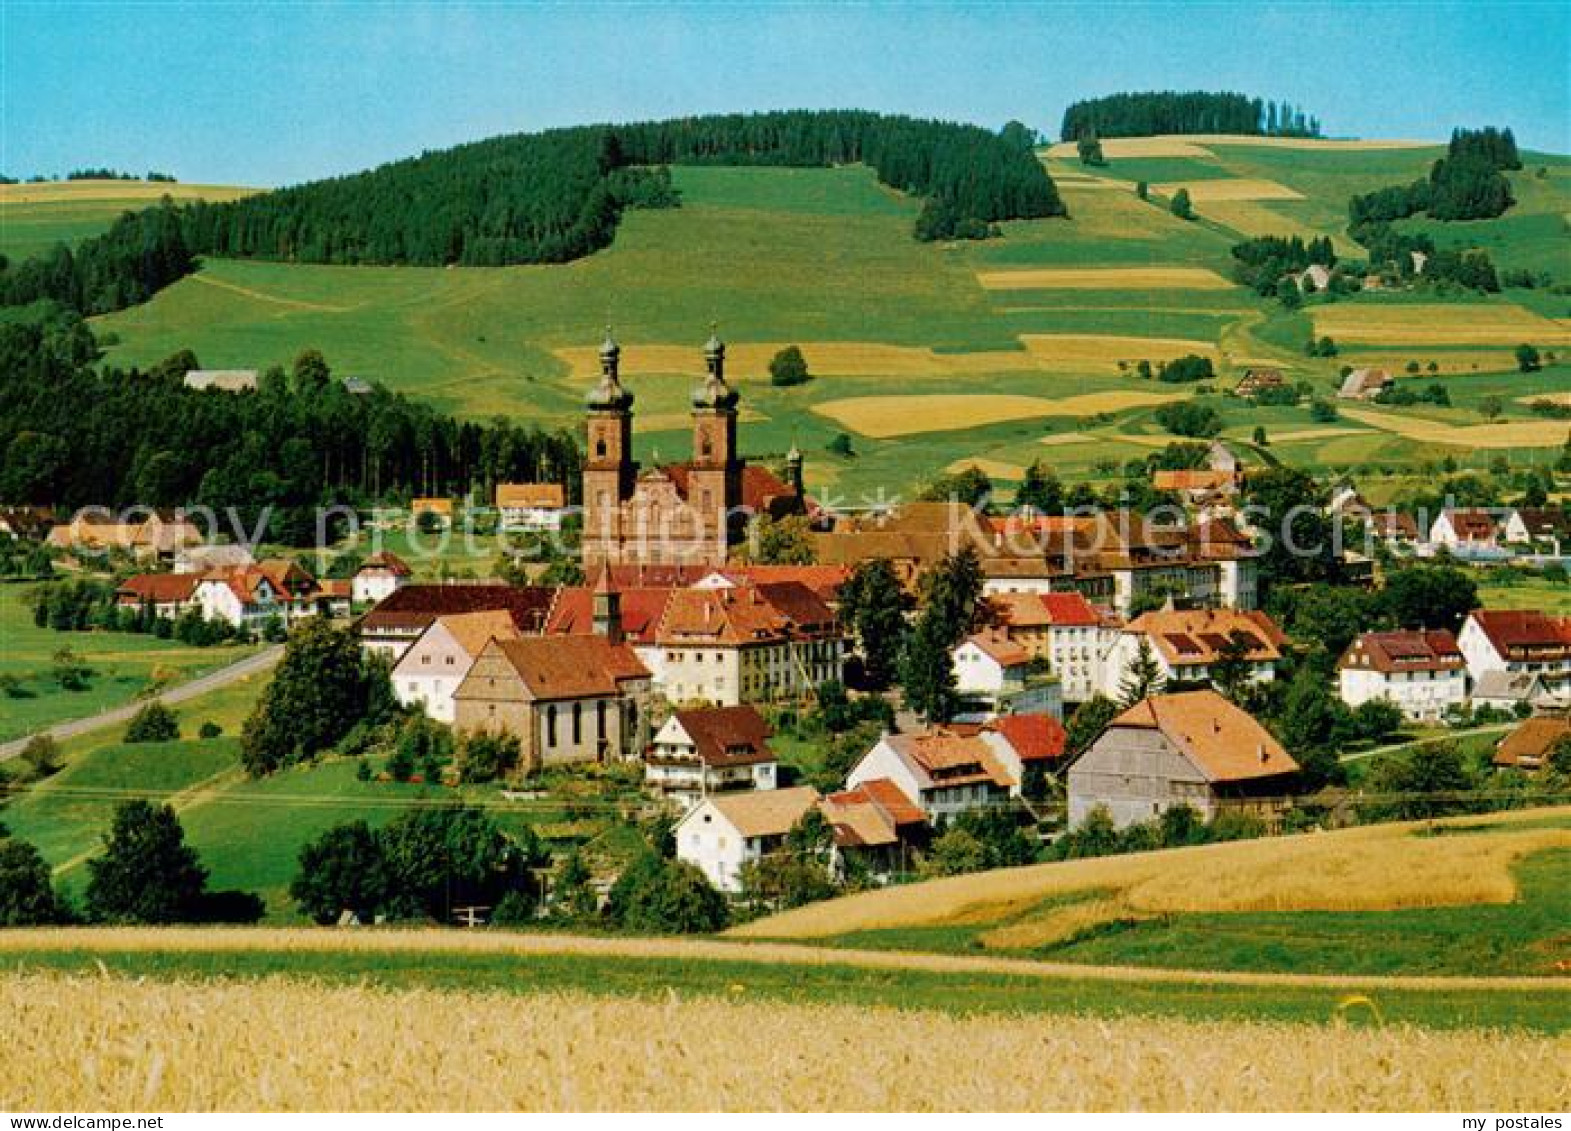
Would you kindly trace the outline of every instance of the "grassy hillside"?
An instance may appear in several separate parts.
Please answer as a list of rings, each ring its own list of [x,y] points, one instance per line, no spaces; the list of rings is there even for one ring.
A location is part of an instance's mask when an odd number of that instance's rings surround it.
[[[1068,962],[1212,969],[1374,974],[1400,973],[1565,975],[1571,966],[1564,925],[1571,913],[1571,808],[1506,813],[1430,824],[1392,825],[1034,866],[936,881],[817,904],[745,925],[732,933],[749,938],[824,939],[851,946],[968,952],[976,948]]]
[[[641,454],[678,458],[687,452],[685,399],[711,319],[734,346],[733,370],[744,390],[746,448],[764,458],[801,445],[813,489],[845,500],[882,488],[902,493],[954,462],[975,458],[1005,482],[1039,456],[1074,476],[1096,478],[1169,438],[1151,419],[1153,387],[1133,376],[1134,363],[1193,351],[1214,356],[1227,384],[1248,364],[1275,364],[1331,393],[1341,364],[1430,365],[1450,384],[1455,409],[1400,408],[1324,426],[1304,408],[1257,410],[1217,397],[1230,436],[1246,438],[1261,424],[1284,460],[1399,477],[1448,452],[1480,466],[1502,452],[1515,463],[1550,459],[1565,431],[1532,416],[1520,399],[1566,386],[1571,367],[1518,377],[1511,352],[1519,340],[1571,355],[1571,300],[1534,290],[1464,301],[1377,294],[1292,315],[1229,282],[1229,247],[1244,235],[1278,231],[1343,237],[1347,195],[1420,176],[1440,147],[1183,138],[1109,144],[1110,166],[1093,170],[1046,151],[1071,218],[1006,223],[1002,240],[952,245],[917,243],[909,235],[918,204],[879,185],[868,169],[675,168],[682,209],[628,213],[612,248],[573,265],[511,268],[334,268],[216,260],[142,307],[99,320],[119,337],[113,360],[147,364],[189,345],[208,366],[265,366],[317,345],[342,373],[378,379],[460,413],[575,424],[602,324],[614,324],[638,401]],[[1560,244],[1544,239],[1571,208],[1571,160],[1530,155],[1528,169],[1512,176],[1521,203],[1502,219],[1447,227],[1447,236],[1489,245],[1502,266],[1538,264]],[[949,406],[914,432],[897,399],[861,413],[862,427],[835,410],[843,401],[924,393],[1017,398],[1003,417],[985,400]],[[769,355],[784,342],[800,343],[818,379],[804,388],[773,390],[763,377]],[[1310,332],[1336,335],[1343,356],[1312,360],[1301,353]],[[1198,222],[1174,219],[1165,201],[1182,184],[1194,195]],[[1487,430],[1475,409],[1482,397],[1508,393],[1505,415]],[[850,430],[858,456],[841,460],[823,449],[838,431]],[[1153,185],[1150,202],[1135,196],[1136,180]]]
[[[16,262],[41,254],[60,242],[73,246],[85,238],[102,233],[122,212],[144,208],[166,196],[176,200],[232,200],[255,191],[241,187],[119,180],[76,180],[33,184],[0,185],[0,253]]]

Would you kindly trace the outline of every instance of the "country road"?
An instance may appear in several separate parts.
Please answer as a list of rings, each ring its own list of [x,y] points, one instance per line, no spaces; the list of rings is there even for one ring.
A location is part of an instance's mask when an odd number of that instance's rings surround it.
[[[282,656],[284,647],[280,644],[172,688],[158,696],[167,704],[173,705],[202,695],[272,668]],[[135,701],[88,717],[59,723],[38,732],[62,740],[127,721],[145,704],[146,700]],[[0,745],[0,761],[18,756],[32,736],[26,736]]]

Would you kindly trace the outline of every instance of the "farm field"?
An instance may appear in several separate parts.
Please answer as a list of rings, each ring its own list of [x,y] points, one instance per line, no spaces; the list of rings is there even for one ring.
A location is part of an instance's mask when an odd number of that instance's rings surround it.
[[[1377,825],[1342,831],[1033,866],[847,897],[752,922],[731,932],[747,938],[821,939],[843,945],[969,951],[976,947],[1066,962],[1288,972],[1564,975],[1571,960],[1562,928],[1571,907],[1571,808],[1450,819],[1438,824]]]
[[[17,738],[52,724],[97,713],[131,701],[157,687],[170,687],[228,664],[257,650],[250,644],[197,648],[143,634],[100,632],[62,632],[34,626],[29,598],[32,586],[12,583],[0,585],[0,674],[16,677],[21,694],[0,695],[0,741]],[[55,654],[66,648],[93,670],[83,691],[63,689],[51,674]]]
[[[607,321],[621,339],[628,383],[638,397],[638,458],[684,458],[688,390],[703,366],[698,347],[714,319],[730,346],[730,373],[744,392],[744,450],[768,462],[800,446],[810,490],[839,499],[910,494],[945,465],[968,456],[1022,467],[1041,454],[1040,441],[1069,432],[1097,442],[1053,448],[1060,475],[1105,482],[1109,466],[1166,441],[1146,399],[1101,406],[1094,394],[1153,393],[1132,369],[1191,352],[1214,358],[1224,389],[1245,366],[1276,366],[1330,394],[1342,364],[1434,365],[1460,407],[1498,390],[1487,378],[1516,379],[1511,351],[1524,339],[1548,349],[1571,336],[1571,304],[1547,291],[1515,291],[1487,300],[1454,302],[1375,294],[1291,314],[1230,282],[1232,244],[1255,230],[1330,236],[1346,255],[1346,197],[1423,175],[1442,149],[1409,142],[1307,142],[1256,138],[1158,138],[1108,143],[1109,165],[1087,169],[1055,147],[1042,154],[1069,206],[1070,218],[1002,224],[1003,238],[972,244],[920,244],[909,238],[917,204],[877,184],[867,169],[675,168],[682,208],[628,213],[612,248],[569,266],[491,269],[353,268],[216,260],[142,307],[97,320],[120,339],[109,360],[147,365],[189,345],[206,366],[254,367],[287,362],[303,347],[321,347],[339,374],[371,378],[470,418],[504,414],[548,426],[578,427],[582,392],[597,368],[596,345]],[[1470,226],[1503,258],[1542,256],[1547,224],[1571,210],[1571,161],[1534,154],[1512,183],[1520,204],[1504,217]],[[1283,457],[1330,473],[1417,468],[1436,439],[1423,425],[1379,428],[1347,421],[1357,434],[1296,440]],[[908,394],[916,384],[922,394],[1055,400],[1084,396],[1067,417],[963,412],[944,431],[906,428],[902,412],[835,418],[836,404]],[[1482,467],[1499,451],[1516,463],[1551,459],[1559,443],[1515,396],[1552,391],[1570,375],[1561,366],[1518,388],[1492,434],[1446,436],[1464,465]],[[789,342],[801,346],[816,379],[793,389],[768,385],[767,359]],[[1140,201],[1134,181],[1190,187],[1201,221],[1189,224],[1170,215],[1161,192]],[[1306,406],[1262,414],[1272,433],[1310,433],[1316,426]],[[1228,436],[1250,435],[1256,413],[1222,401]],[[1337,338],[1342,357],[1307,358],[1301,347],[1312,332]],[[845,430],[856,454],[844,458],[825,449]],[[1398,408],[1394,421],[1427,416]]]
[[[927,1010],[756,1001],[750,987],[738,984],[731,998],[607,1000],[577,992],[534,995],[306,984],[291,981],[171,982],[9,973],[0,984],[0,1001],[17,1023],[19,1055],[58,1066],[49,1073],[10,1074],[0,1099],[10,1109],[84,1108],[86,1096],[115,1109],[340,1110],[850,1110],[1266,1110],[1557,1109],[1560,1098],[1554,1072],[1522,1072],[1523,1063],[1554,1063],[1560,1043],[1545,1036],[1339,1027],[1327,1032],[1296,1024],[1064,1017],[1045,1027],[1036,1018],[949,1016]],[[1054,1072],[910,1073],[904,1069],[935,1047],[964,1049],[991,1064],[1060,1064]],[[793,1050],[788,1057],[738,1057],[733,1035],[741,1030],[762,1047]],[[344,1073],[341,1066],[347,1049],[377,1072]],[[182,1071],[148,1073],[147,1062],[184,1065]]]
[[[82,180],[27,184],[0,185],[0,253],[16,261],[42,254],[60,242],[71,246],[104,230],[123,212],[143,208],[167,196],[176,201],[199,199],[218,201],[236,199],[256,190],[232,186],[113,180]]]

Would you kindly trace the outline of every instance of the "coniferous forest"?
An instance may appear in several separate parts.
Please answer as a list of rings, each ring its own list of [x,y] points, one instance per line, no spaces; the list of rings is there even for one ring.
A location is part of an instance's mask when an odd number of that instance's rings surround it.
[[[271,539],[308,545],[314,537],[315,507],[394,500],[414,494],[457,495],[475,488],[484,498],[496,481],[539,479],[563,483],[572,499],[577,496],[581,456],[573,434],[511,424],[461,422],[376,386],[366,394],[351,394],[314,350],[303,353],[291,372],[269,370],[257,391],[238,394],[185,388],[182,377],[198,360],[186,353],[145,372],[96,366],[99,352],[90,329],[75,312],[40,303],[0,320],[0,502],[48,504],[66,512],[85,505],[208,506],[223,514],[231,506],[250,531],[264,507],[272,508]]]
[[[860,162],[870,165],[884,184],[925,200],[913,234],[919,239],[984,238],[998,221],[1064,215],[1063,202],[1031,148],[1009,132],[993,133],[975,126],[855,111],[793,111],[574,128],[498,137],[395,162],[367,171],[222,203],[167,204],[125,216],[103,235],[18,265],[0,264],[0,303],[11,307],[48,299],[91,316],[138,303],[194,269],[197,255],[333,264],[490,265],[569,262],[610,245],[625,207],[674,207],[678,202],[667,167],[674,164],[818,166]]]
[[[1083,137],[1117,138],[1177,134],[1233,134],[1296,137],[1321,137],[1320,121],[1287,102],[1268,101],[1232,92],[1158,92],[1125,92],[1073,103],[1065,110],[1060,131],[1061,141],[1076,141]]]

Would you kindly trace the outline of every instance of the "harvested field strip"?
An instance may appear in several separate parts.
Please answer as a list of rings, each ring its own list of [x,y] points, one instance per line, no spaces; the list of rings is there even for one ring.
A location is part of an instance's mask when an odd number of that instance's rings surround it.
[[[33,204],[86,201],[127,201],[127,208],[161,200],[165,195],[177,200],[195,200],[226,201],[256,194],[260,190],[238,186],[114,180],[73,180],[45,183],[0,185],[0,209],[9,204]]]
[[[12,1055],[51,1071],[6,1074],[0,1104],[9,1110],[442,1110],[1168,1110],[1558,1110],[1565,1098],[1556,1072],[1523,1072],[1522,1064],[1553,1065],[1565,1057],[1564,1041],[1518,1033],[1308,1027],[1288,1024],[1064,1017],[1047,1026],[1028,1018],[963,1018],[897,1009],[702,1000],[610,1001],[574,994],[509,995],[321,986],[279,979],[258,983],[155,983],[99,977],[11,976],[0,981],[0,1006],[11,1019]],[[909,1072],[934,1047],[958,1049],[985,1065],[1054,1064],[1055,1071]],[[741,1031],[773,1057],[737,1056],[734,1035]]]
[[[1163,196],[1172,197],[1181,189],[1186,189],[1194,203],[1299,200],[1305,199],[1302,194],[1278,182],[1254,178],[1225,178],[1193,181],[1167,182],[1151,186],[1153,191]]]
[[[1270,438],[1273,445],[1296,442],[1326,439],[1343,436],[1368,434],[1362,429],[1334,427],[1325,427],[1274,434]]]
[[[1341,414],[1348,419],[1425,443],[1468,448],[1499,449],[1558,446],[1564,443],[1567,433],[1567,422],[1552,419],[1460,426],[1429,420],[1364,409],[1340,408]]]
[[[873,342],[798,342],[813,374],[829,376],[945,376],[1035,369],[1034,361],[1023,351],[1002,350],[944,353],[925,348],[899,346]],[[694,375],[703,373],[703,359],[698,348],[686,345],[623,343],[622,368],[623,376]],[[786,343],[740,343],[727,345],[727,364],[736,377],[768,380],[768,363]],[[600,372],[597,348],[565,347],[553,352],[570,367],[570,380],[577,386]]]
[[[1387,345],[1491,345],[1514,346],[1525,341],[1540,347],[1571,344],[1571,327],[1541,316],[1521,306],[1505,304],[1409,304],[1387,305],[1336,303],[1312,308],[1311,314],[1316,334],[1333,336],[1338,342],[1364,342]]]
[[[1088,365],[1116,368],[1120,361],[1131,366],[1145,359],[1153,364],[1188,354],[1196,354],[1220,361],[1218,346],[1203,340],[1108,335],[1048,334],[1022,334],[1021,340],[1030,356],[1044,368],[1082,368]]]
[[[1421,824],[1396,824],[1007,869],[865,893],[805,907],[734,928],[734,937],[814,938],[887,928],[944,924],[988,906],[1000,920],[1053,896],[1092,891],[1117,892],[1133,910],[1158,913],[1317,910],[1365,910],[1510,902],[1517,894],[1510,866],[1532,852],[1571,845],[1571,827],[1508,828],[1517,821],[1541,820],[1546,814],[1571,815],[1568,808],[1493,815],[1470,823],[1490,830],[1488,835],[1445,837],[1417,836]]]
[[[973,467],[979,469],[992,479],[1018,480],[1024,477],[1025,469],[1020,465],[998,460],[983,458],[963,458],[954,461],[945,468],[946,472],[957,473]]]
[[[1518,403],[1531,405],[1536,402],[1545,401],[1562,405],[1571,406],[1571,391],[1566,392],[1549,392],[1533,394],[1515,398]]]
[[[828,401],[813,406],[813,411],[863,435],[879,438],[966,429],[1017,420],[1054,416],[1085,416],[1159,404],[1180,398],[1184,395],[1112,390],[1057,399],[1005,394],[890,396],[859,397]]]
[[[1211,157],[1211,153],[1195,141],[1181,136],[1158,136],[1134,138],[1110,138],[1101,140],[1104,156],[1109,159],[1155,157]],[[1050,147],[1048,153],[1055,158],[1078,159],[1077,142],[1061,142]]]
[[[1192,142],[1210,146],[1238,146],[1329,151],[1356,151],[1435,148],[1442,148],[1442,143],[1409,139],[1334,139],[1267,137],[1247,135],[1188,135]]]
[[[978,282],[986,290],[1070,289],[1084,290],[1157,289],[1220,290],[1232,289],[1235,285],[1210,269],[1189,267],[1088,267],[1084,268],[1035,268],[983,271],[977,273]]]
[[[1049,434],[1039,438],[1039,443],[1050,446],[1061,446],[1099,441],[1103,438],[1091,434],[1076,432]]]
[[[1486,350],[1464,350],[1434,349],[1429,351],[1411,351],[1405,352],[1360,350],[1344,353],[1341,358],[1342,363],[1358,368],[1367,367],[1385,368],[1394,374],[1402,372],[1410,361],[1419,361],[1423,369],[1421,376],[1431,376],[1428,367],[1431,362],[1436,366],[1435,373],[1448,375],[1473,373],[1516,372],[1517,364],[1513,351],[1508,349]]]
[[[704,939],[574,936],[550,933],[462,932],[440,929],[371,929],[349,932],[331,929],[205,928],[131,928],[97,927],[70,929],[19,928],[0,932],[0,953],[10,965],[46,955],[118,956],[203,955],[237,958],[249,954],[288,958],[295,955],[358,956],[368,962],[379,956],[530,957],[564,956],[599,959],[733,963],[745,966],[843,967],[922,974],[993,975],[1035,980],[1326,990],[1455,991],[1530,991],[1571,996],[1571,979],[1534,977],[1339,975],[1295,974],[1087,965],[1012,958],[868,950],[773,941],[748,941],[756,926],[778,924],[779,916],[732,930],[730,938]],[[965,905],[974,915],[991,914],[997,903],[984,898]],[[984,880],[1000,873],[986,873],[964,878]]]

